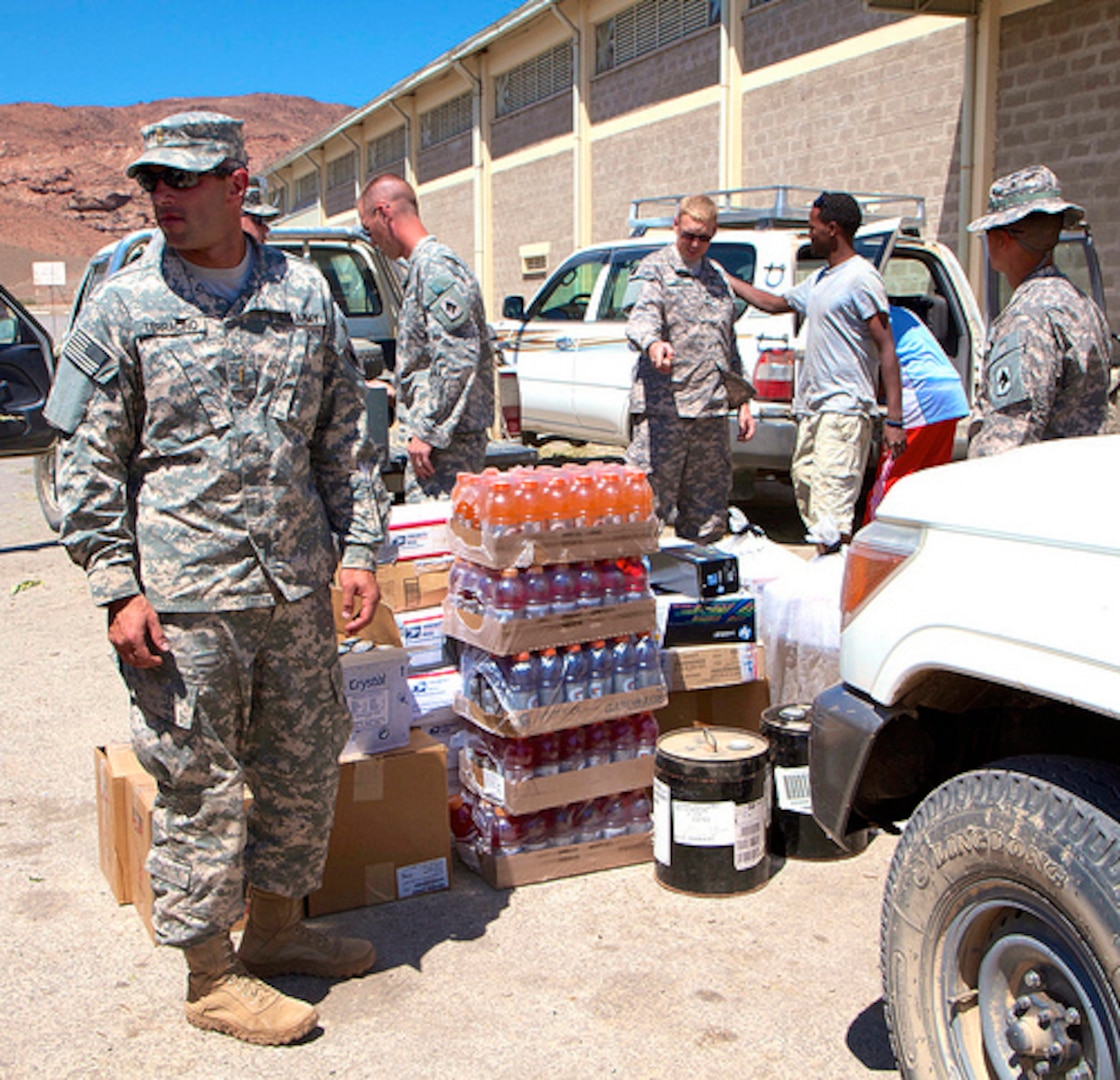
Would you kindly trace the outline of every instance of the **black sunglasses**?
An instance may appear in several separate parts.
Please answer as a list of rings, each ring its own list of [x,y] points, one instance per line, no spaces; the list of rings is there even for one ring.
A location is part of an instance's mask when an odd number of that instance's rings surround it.
[[[196,172],[183,169],[145,166],[136,170],[134,177],[141,188],[148,193],[153,193],[161,180],[171,189],[182,190],[193,188],[199,184],[203,176],[210,175],[221,177],[229,176],[235,170],[223,165],[203,172]]]

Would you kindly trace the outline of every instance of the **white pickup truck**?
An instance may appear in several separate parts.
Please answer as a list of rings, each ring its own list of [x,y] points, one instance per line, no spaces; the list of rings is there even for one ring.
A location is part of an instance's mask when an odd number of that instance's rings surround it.
[[[1120,470],[1120,435],[1052,441],[922,472],[902,480],[884,499],[875,522],[855,536],[847,557],[842,597],[841,680],[814,702],[809,762],[813,813],[839,844],[872,824],[894,831],[894,823],[908,819],[889,872],[881,921],[881,962],[888,1024],[899,1067],[906,1078],[1054,1078],[1116,1080],[1120,1073],[1120,633],[1120,511],[1109,489]]]
[[[628,399],[636,356],[625,338],[625,322],[638,291],[631,274],[642,257],[675,239],[670,227],[679,195],[634,200],[630,215],[631,237],[578,250],[553,272],[528,305],[518,295],[505,298],[502,320],[495,324],[505,361],[516,370],[517,401],[507,394],[503,401],[507,425],[529,443],[554,438],[626,447],[630,434]],[[928,324],[959,372],[971,400],[984,345],[985,321],[957,257],[943,242],[923,238],[924,202],[916,196],[856,193],[866,219],[856,247],[882,270],[891,302],[913,310]],[[770,292],[784,293],[822,265],[810,253],[805,234],[809,209],[820,188],[781,186],[710,192],[719,210],[719,229],[708,254],[730,272]],[[745,444],[732,438],[737,498],[749,498],[755,474],[787,475],[796,432],[791,407],[797,358],[803,353],[804,333],[792,314],[772,316],[741,304],[736,328],[745,371],[755,385],[756,436]],[[1086,231],[1064,236],[1058,263],[1081,288],[1100,299],[1102,292],[1095,254]],[[727,418],[734,435],[735,416]]]

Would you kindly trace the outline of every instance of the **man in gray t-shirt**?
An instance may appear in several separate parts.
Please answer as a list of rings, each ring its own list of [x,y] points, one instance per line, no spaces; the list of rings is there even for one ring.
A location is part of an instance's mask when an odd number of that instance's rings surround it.
[[[812,254],[827,258],[827,265],[782,297],[732,278],[733,291],[753,305],[769,313],[796,312],[807,318],[806,352],[799,371],[794,406],[798,429],[791,470],[799,511],[817,550],[828,550],[837,540],[848,542],[853,530],[854,512],[870,447],[872,418],[876,409],[876,385],[880,374],[886,395],[883,444],[895,455],[905,448],[899,369],[890,326],[886,288],[876,268],[854,250],[853,239],[862,219],[858,203],[846,193],[825,192],[815,200],[808,219]]]

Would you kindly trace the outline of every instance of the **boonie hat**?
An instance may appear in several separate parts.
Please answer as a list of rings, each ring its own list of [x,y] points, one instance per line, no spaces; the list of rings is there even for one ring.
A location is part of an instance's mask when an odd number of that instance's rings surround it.
[[[277,216],[280,212],[279,208],[264,201],[266,184],[261,178],[253,177],[244,196],[242,206],[242,213],[255,217],[267,219]]]
[[[1033,165],[995,180],[989,190],[988,213],[970,223],[967,228],[973,233],[1006,226],[1037,212],[1063,215],[1063,226],[1068,228],[1077,224],[1084,215],[1084,208],[1063,199],[1057,176],[1045,165]]]
[[[175,114],[143,128],[144,154],[127,167],[127,175],[132,178],[141,167],[155,165],[195,172],[206,172],[229,160],[244,168],[248,161],[242,137],[243,122],[220,113],[197,111]]]

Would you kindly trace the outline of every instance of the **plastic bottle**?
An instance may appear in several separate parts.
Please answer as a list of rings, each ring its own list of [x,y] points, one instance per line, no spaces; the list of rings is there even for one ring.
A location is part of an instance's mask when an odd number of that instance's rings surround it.
[[[575,812],[577,804],[567,804],[553,810],[550,826],[550,846],[557,847],[566,846],[574,842],[575,830]]]
[[[584,757],[585,767],[589,768],[610,763],[611,756],[609,731],[606,724],[602,722],[597,722],[585,726],[585,752]]]
[[[636,658],[633,644],[628,636],[622,636],[613,640],[612,650],[614,659],[612,684],[614,693],[626,693],[634,691],[637,687],[636,676]]]
[[[458,571],[455,577],[455,590],[453,594],[457,607],[464,611],[481,614],[481,605],[479,595],[479,569],[474,563],[458,560],[455,565]],[[451,581],[449,576],[449,594],[451,591]]]
[[[510,663],[507,678],[511,711],[536,708],[539,704],[538,675],[538,663],[530,652],[522,652],[515,655]]]
[[[509,568],[502,571],[494,587],[493,603],[490,612],[497,621],[503,623],[523,618],[525,614],[525,589],[518,569]]]
[[[531,778],[534,772],[535,760],[534,748],[530,739],[522,738],[502,739],[501,752],[501,771],[506,781],[513,783],[522,782]]]
[[[647,832],[652,828],[652,806],[647,792],[643,789],[637,789],[626,794],[625,801],[628,812],[628,833],[635,834]]]
[[[589,609],[601,607],[603,603],[603,588],[599,572],[595,563],[590,562],[578,563],[574,569],[576,581],[577,605],[580,609]]]
[[[518,825],[521,833],[521,845],[522,851],[527,852],[541,850],[548,846],[547,819],[541,812],[519,815]]]
[[[597,475],[598,501],[598,518],[601,525],[617,525],[623,521],[621,475],[617,466],[604,465],[599,468]]]
[[[622,568],[625,578],[625,598],[627,602],[649,598],[650,593],[649,582],[649,571],[643,559],[638,557],[630,557],[622,561]]]
[[[514,498],[520,512],[520,523],[522,534],[539,534],[546,526],[547,515],[543,500],[541,477],[532,469],[523,469],[517,471],[513,486]]]
[[[561,770],[561,743],[558,733],[548,732],[535,737],[532,741],[534,745],[535,759],[535,776],[549,776],[558,774]]]
[[[550,606],[552,614],[569,614],[578,610],[577,587],[576,578],[568,564],[564,563],[558,563],[548,568],[547,572],[549,577],[550,589]]]
[[[643,712],[636,715],[632,718],[636,737],[636,757],[651,756],[655,753],[657,741],[659,736],[659,728],[655,716],[650,712]]]
[[[522,852],[522,829],[520,820],[499,807],[493,807],[489,819],[489,831],[490,849],[495,856],[503,856]]]
[[[603,560],[597,563],[602,590],[602,606],[610,606],[624,601],[627,597],[627,587],[626,576],[618,560]]]
[[[601,816],[601,834],[603,839],[609,839],[627,834],[629,830],[631,814],[623,792],[613,795],[605,796],[599,801]]]
[[[466,793],[451,796],[449,800],[449,812],[451,832],[456,842],[473,846],[478,838],[478,829],[473,818],[473,807],[468,803]]]
[[[594,478],[586,469],[582,469],[570,477],[569,492],[570,509],[573,526],[578,529],[586,529],[594,527],[598,522],[598,496]]]
[[[565,702],[578,702],[587,700],[588,694],[588,659],[580,644],[574,644],[567,647],[564,658],[564,691],[563,696]]]
[[[649,520],[653,515],[653,493],[645,473],[641,470],[628,465],[623,472],[624,503],[628,521],[639,522]]]
[[[601,698],[613,692],[613,654],[606,644],[605,640],[600,639],[592,642],[587,652],[588,660],[588,671],[587,694],[589,699]]]
[[[497,716],[503,712],[499,699],[488,679],[480,678],[479,683],[479,704],[484,713]]]
[[[537,671],[539,702],[542,707],[554,704],[562,700],[563,692],[563,662],[556,649],[551,647],[545,649],[539,654]]]
[[[574,828],[575,840],[579,843],[588,843],[602,838],[603,822],[602,807],[599,800],[591,799],[579,805],[575,813]]]
[[[482,614],[493,614],[496,587],[500,577],[500,572],[491,568],[479,566],[476,570],[476,591],[478,612]]]
[[[551,611],[551,588],[549,578],[543,567],[539,565],[534,565],[525,571],[522,577],[524,586],[525,600],[524,614],[526,618],[536,618],[548,615]]]
[[[550,469],[545,475],[542,491],[542,501],[546,511],[547,528],[552,531],[557,531],[572,528],[568,477],[559,469]]]
[[[561,772],[577,771],[585,766],[585,732],[583,727],[575,727],[561,730],[557,733],[560,745],[560,768]]]
[[[630,760],[636,756],[637,740],[631,717],[622,717],[609,721],[608,728],[610,742],[611,760],[616,761]]]
[[[638,689],[659,685],[663,680],[660,663],[660,652],[651,635],[647,633],[639,634],[634,646],[636,665],[636,685]]]
[[[494,480],[490,483],[486,501],[486,515],[483,531],[484,535],[499,537],[513,534],[519,531],[520,526],[518,505],[513,495],[513,486],[509,479],[502,478]]]

